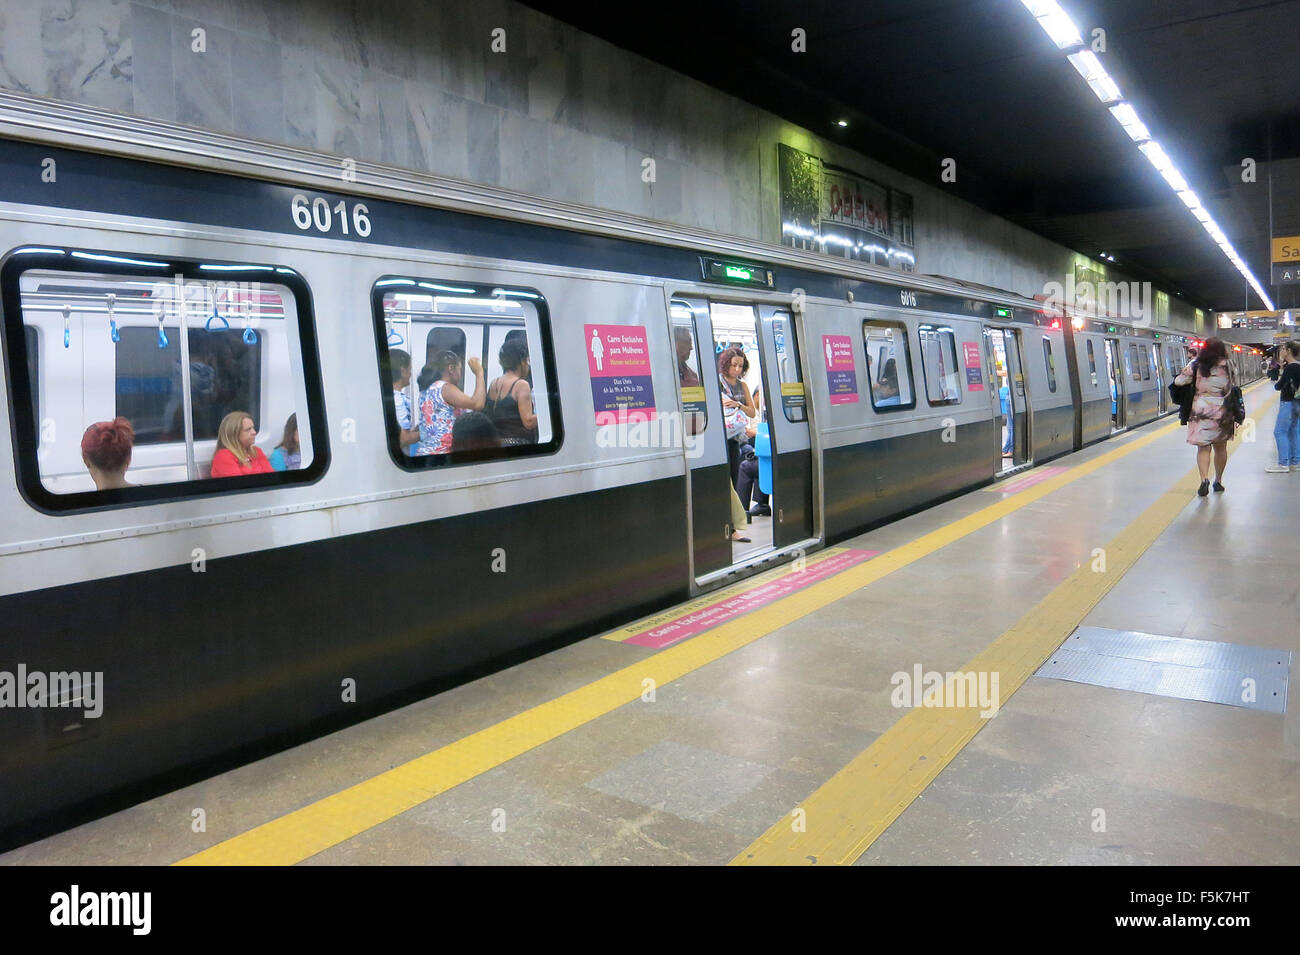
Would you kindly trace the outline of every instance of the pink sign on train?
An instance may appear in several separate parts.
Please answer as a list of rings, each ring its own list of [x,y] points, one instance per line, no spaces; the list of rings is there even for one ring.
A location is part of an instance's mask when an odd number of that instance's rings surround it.
[[[607,425],[652,421],[656,419],[649,349],[646,328],[633,325],[584,325],[584,338],[591,382],[596,425]]]

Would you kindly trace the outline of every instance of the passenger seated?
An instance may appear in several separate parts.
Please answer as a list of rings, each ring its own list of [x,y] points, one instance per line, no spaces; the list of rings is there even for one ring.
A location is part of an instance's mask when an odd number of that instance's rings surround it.
[[[215,478],[230,477],[273,472],[272,466],[262,451],[255,446],[257,431],[251,415],[242,411],[233,411],[226,415],[219,424],[217,436],[218,446],[212,462],[211,477]]]
[[[481,361],[476,357],[470,357],[468,363],[476,378],[475,393],[471,396],[462,391],[464,365],[459,355],[451,351],[444,351],[422,370],[418,382],[421,391],[418,422],[420,441],[415,450],[417,456],[448,453],[451,449],[452,431],[456,416],[463,411],[481,411],[485,405],[486,388]]]
[[[125,474],[130,465],[134,439],[134,429],[125,417],[118,417],[111,421],[93,423],[85,432],[81,444],[82,457],[98,491],[137,486],[125,481]]]
[[[470,451],[501,447],[503,442],[491,419],[484,412],[473,411],[458,415],[453,426],[450,451]]]
[[[538,419],[535,413],[529,380],[531,369],[529,354],[525,343],[518,340],[506,340],[499,352],[499,361],[505,373],[489,385],[485,407],[502,445],[536,444],[538,437]]]
[[[282,440],[273,451],[269,459],[272,469],[276,471],[301,469],[301,455],[296,417],[296,413],[292,413],[286,422]]]
[[[891,358],[886,361],[875,390],[877,397],[874,402],[877,407],[886,406],[898,406],[901,402],[901,398],[897,375],[897,368],[895,359]]]

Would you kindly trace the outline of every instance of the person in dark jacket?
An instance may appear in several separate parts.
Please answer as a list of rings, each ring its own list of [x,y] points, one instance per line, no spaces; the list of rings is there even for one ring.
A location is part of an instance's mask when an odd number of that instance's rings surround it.
[[[1300,470],[1300,411],[1295,402],[1300,393],[1300,343],[1289,341],[1280,346],[1279,354],[1283,364],[1274,388],[1281,393],[1274,433],[1278,454],[1277,464],[1264,468],[1269,474]]]

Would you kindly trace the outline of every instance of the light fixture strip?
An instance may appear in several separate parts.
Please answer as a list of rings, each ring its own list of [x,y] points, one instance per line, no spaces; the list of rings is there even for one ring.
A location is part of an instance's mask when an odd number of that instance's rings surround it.
[[[1021,0],[1023,4],[1060,50],[1067,51],[1067,59],[1103,103],[1108,104],[1110,113],[1153,165],[1252,288],[1271,312],[1275,306],[1254,275],[1210,215],[1205,210],[1185,179],[1159,144],[1152,139],[1148,128],[1141,120],[1133,106],[1125,101],[1117,84],[1109,75],[1094,52],[1085,48],[1077,27],[1055,0]]]

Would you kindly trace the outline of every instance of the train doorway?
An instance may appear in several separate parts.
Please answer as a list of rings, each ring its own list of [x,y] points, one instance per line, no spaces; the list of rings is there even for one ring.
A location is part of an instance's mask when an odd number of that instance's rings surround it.
[[[669,302],[687,443],[695,577],[701,583],[814,537],[811,444],[800,363],[798,332],[789,310],[779,306],[720,302],[680,295]]]
[[[997,328],[985,328],[985,334],[988,340],[989,356],[992,366],[990,378],[996,391],[1001,426],[998,432],[999,474],[1027,464],[1029,460],[1028,423],[1026,393],[1019,344],[1019,334],[1015,329]]]
[[[1106,350],[1107,370],[1112,407],[1111,412],[1112,426],[1112,433],[1122,430],[1125,426],[1124,392],[1123,377],[1120,372],[1121,366],[1120,362],[1119,343],[1117,339],[1106,339]]]

